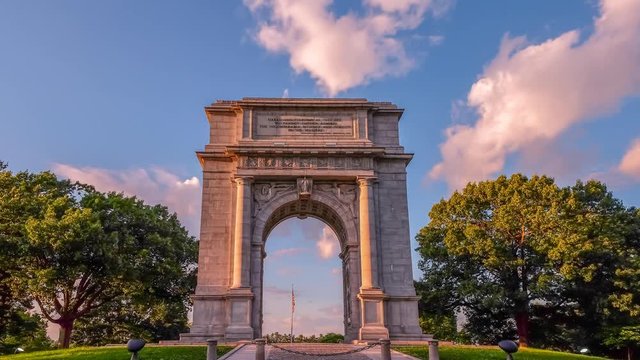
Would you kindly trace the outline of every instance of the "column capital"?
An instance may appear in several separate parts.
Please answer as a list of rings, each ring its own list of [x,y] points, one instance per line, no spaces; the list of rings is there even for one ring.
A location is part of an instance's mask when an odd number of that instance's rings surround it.
[[[377,178],[375,177],[359,177],[358,176],[357,181],[360,187],[371,186],[376,182]]]
[[[254,178],[251,176],[236,176],[238,177],[234,177],[233,180],[235,182],[239,185],[245,185],[245,184],[249,185],[253,183]]]

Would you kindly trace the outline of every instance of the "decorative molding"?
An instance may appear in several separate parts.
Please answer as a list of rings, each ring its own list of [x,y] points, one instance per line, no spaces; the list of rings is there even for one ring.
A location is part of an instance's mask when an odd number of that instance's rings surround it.
[[[357,196],[357,186],[352,183],[342,183],[335,182],[331,183],[322,183],[314,185],[314,188],[321,192],[329,193],[336,197],[339,201],[347,206],[354,217],[356,216],[355,208]]]
[[[253,185],[253,192],[255,204],[254,209],[254,216],[256,216],[267,203],[274,199],[277,194],[289,191],[294,190],[296,186],[294,182],[270,182],[268,183],[257,183]]]
[[[360,188],[367,187],[371,187],[377,180],[377,178],[373,177],[360,177],[357,179],[358,185],[359,183]]]
[[[308,200],[311,196],[311,195],[313,188],[313,180],[305,177],[306,178],[301,178],[297,179],[297,184],[298,196],[299,200]]]
[[[239,167],[247,169],[329,169],[346,170],[348,169],[369,170],[373,169],[373,159],[365,157],[316,157],[294,156],[240,156],[239,161]]]

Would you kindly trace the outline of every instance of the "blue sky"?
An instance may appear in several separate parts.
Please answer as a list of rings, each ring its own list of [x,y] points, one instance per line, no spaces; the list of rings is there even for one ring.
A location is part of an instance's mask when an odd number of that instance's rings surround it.
[[[165,203],[178,214],[193,234],[198,234],[200,168],[193,152],[207,144],[208,127],[202,108],[216,99],[236,99],[246,96],[275,97],[362,97],[377,101],[391,101],[406,109],[400,125],[401,143],[415,156],[407,171],[412,235],[427,223],[430,206],[467,181],[491,178],[502,173],[548,174],[564,185],[592,177],[604,180],[627,205],[640,206],[640,99],[640,0],[490,1],[417,0],[309,1],[279,0],[223,1],[137,1],[0,0],[0,158],[14,170],[55,170],[59,175],[92,183],[105,190],[116,190],[138,195],[148,201]],[[282,293],[295,282],[300,284],[298,315],[303,333],[341,330],[341,282],[334,269],[340,266],[336,256],[321,257],[332,240],[321,222],[293,220],[282,223],[266,243],[268,252],[282,254],[268,258],[265,284],[275,295],[266,302],[265,330],[286,332],[288,301]],[[311,283],[327,291],[317,295],[301,285]],[[294,264],[304,271],[284,276]]]

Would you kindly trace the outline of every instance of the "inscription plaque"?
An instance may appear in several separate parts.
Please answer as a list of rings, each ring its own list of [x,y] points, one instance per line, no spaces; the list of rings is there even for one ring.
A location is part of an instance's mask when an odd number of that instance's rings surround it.
[[[276,138],[283,137],[287,138],[296,137],[321,137],[344,138],[353,138],[355,133],[355,114],[342,112],[326,113],[298,113],[262,112],[254,114],[255,134],[255,138]]]

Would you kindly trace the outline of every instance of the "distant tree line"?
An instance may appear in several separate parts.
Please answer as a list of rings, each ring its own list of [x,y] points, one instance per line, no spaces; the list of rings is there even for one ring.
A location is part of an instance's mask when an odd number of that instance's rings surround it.
[[[0,161],[0,293],[0,353],[7,353],[18,346],[31,350],[50,346],[45,333],[45,320],[60,325],[59,347],[67,347],[71,344],[94,345],[126,342],[131,336],[154,341],[174,338],[187,329],[187,314],[190,304],[189,296],[194,291],[197,254],[197,243],[180,224],[176,216],[160,205],[151,206],[134,197],[96,191],[92,186],[59,179],[51,172],[34,173],[25,171],[13,173]]]
[[[309,336],[301,335],[294,336],[294,343],[341,343],[345,340],[343,334],[331,333],[326,334],[321,334],[317,336],[314,334]],[[279,332],[275,332],[270,334],[265,335],[264,338],[270,343],[291,343],[291,334],[280,334]]]
[[[417,234],[423,278],[415,284],[420,297],[421,324],[424,330],[442,339],[474,343],[493,344],[504,338],[517,339],[521,345],[575,351],[585,348],[596,354],[624,354],[624,358],[633,359],[640,343],[640,211],[617,200],[603,183],[596,181],[578,182],[573,186],[561,188],[551,178],[543,176],[526,177],[517,173],[509,178],[501,176],[495,180],[469,184],[433,206],[429,214],[430,222]],[[457,331],[456,318],[464,321],[463,331]]]

